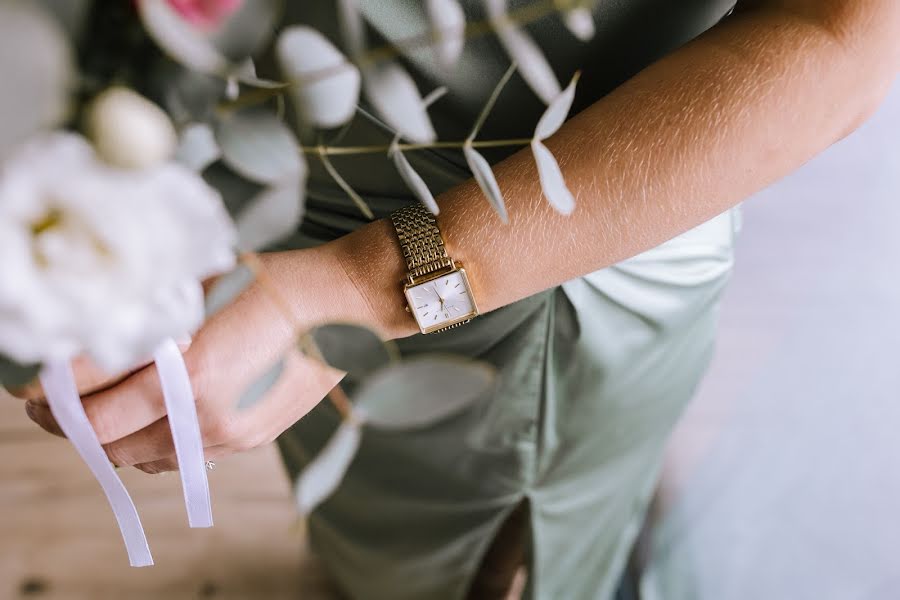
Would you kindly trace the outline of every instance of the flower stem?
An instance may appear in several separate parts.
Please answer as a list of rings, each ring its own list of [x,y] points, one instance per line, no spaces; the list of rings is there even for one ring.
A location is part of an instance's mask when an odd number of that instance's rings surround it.
[[[461,149],[466,145],[466,141],[438,141],[429,143],[399,143],[394,146],[389,144],[381,145],[353,146],[302,146],[301,150],[304,154],[319,155],[349,155],[386,153],[393,148],[403,152],[429,149],[450,148]],[[490,148],[514,146],[525,146],[531,143],[531,138],[513,138],[509,139],[472,141],[472,147],[479,148]]]

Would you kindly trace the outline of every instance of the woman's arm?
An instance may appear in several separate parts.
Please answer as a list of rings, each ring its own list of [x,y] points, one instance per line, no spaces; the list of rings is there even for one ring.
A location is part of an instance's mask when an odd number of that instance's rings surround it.
[[[531,156],[520,152],[497,166],[496,172],[508,204],[510,224],[503,227],[471,181],[442,196],[440,220],[451,255],[467,264],[480,307],[488,311],[644,251],[710,218],[787,173],[858,125],[875,108],[897,71],[900,53],[900,3],[895,0],[784,0],[777,2],[755,1],[755,6],[645,71],[568,122],[548,143],[560,160],[570,187],[579,199],[572,216],[561,217],[544,202]],[[235,410],[238,396],[295,342],[293,326],[258,282],[204,325],[185,354],[197,400],[200,423],[207,459],[267,443],[304,415],[340,380],[343,374],[294,352],[288,356],[282,377],[263,402],[246,411]],[[396,338],[416,332],[415,321],[406,311],[400,284],[406,271],[390,223],[380,220],[330,244],[311,249],[263,255],[262,260],[303,327],[336,320],[364,321]],[[159,381],[152,365],[118,381],[80,363],[77,375],[86,413],[112,461],[154,473],[177,468]],[[30,389],[29,413],[44,429],[59,433],[37,387]]]
[[[531,153],[522,151],[497,165],[495,171],[507,203],[511,223],[502,225],[471,179],[441,196],[439,221],[451,256],[466,264],[480,308],[486,312],[645,251],[711,218],[787,174],[858,126],[882,100],[900,65],[900,4],[895,0],[752,0],[753,5],[643,72],[572,119],[547,144],[556,155],[578,205],[571,217],[557,214],[543,199]],[[334,242],[332,249],[368,302],[375,325],[393,337],[417,332],[413,318],[406,311],[400,284],[406,270],[390,223],[383,219]]]

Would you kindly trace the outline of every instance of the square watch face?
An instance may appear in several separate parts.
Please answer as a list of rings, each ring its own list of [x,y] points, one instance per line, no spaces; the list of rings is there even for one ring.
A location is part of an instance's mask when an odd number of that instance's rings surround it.
[[[410,308],[422,331],[426,333],[469,319],[478,314],[464,269],[459,269],[421,283],[406,287],[405,291]]]

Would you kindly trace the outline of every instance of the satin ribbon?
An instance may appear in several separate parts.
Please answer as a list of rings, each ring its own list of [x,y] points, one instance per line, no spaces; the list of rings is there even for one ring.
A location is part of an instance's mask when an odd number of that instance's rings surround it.
[[[189,525],[193,528],[213,527],[213,522],[204,451],[197,415],[193,390],[182,354],[174,340],[169,339],[162,343],[154,353],[154,357],[165,401],[169,423],[173,438],[182,484]]]
[[[69,361],[48,361],[43,367],[40,377],[50,409],[60,428],[76,449],[104,491],[121,531],[131,567],[153,566],[153,560],[139,516],[132,500],[101,445],[85,413]],[[167,411],[180,472],[189,525],[193,528],[211,527],[213,523],[204,452],[193,391],[183,356],[175,341],[170,339],[162,343],[155,352],[154,356]]]
[[[140,519],[132,500],[105,453],[86,415],[79,395],[70,363],[66,361],[49,361],[43,367],[40,378],[51,411],[59,426],[92,472],[105,493],[117,521],[123,537],[131,566],[140,567],[153,565],[153,561]]]

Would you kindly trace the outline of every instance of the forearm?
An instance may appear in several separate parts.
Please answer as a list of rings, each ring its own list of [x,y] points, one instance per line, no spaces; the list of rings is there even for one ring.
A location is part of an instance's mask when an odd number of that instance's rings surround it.
[[[834,22],[790,8],[761,8],[743,13],[652,66],[569,121],[547,144],[558,158],[568,185],[577,198],[577,209],[568,217],[556,213],[543,198],[531,153],[523,150],[496,166],[495,172],[507,202],[510,224],[502,226],[472,179],[441,196],[439,220],[450,255],[466,264],[481,311],[489,311],[645,251],[717,215],[791,171],[851,130],[867,116],[883,95],[896,70],[895,53],[875,59],[874,41],[862,42],[852,35],[867,26],[885,36],[884,47],[890,49],[897,43],[883,30],[898,23],[846,25],[851,31],[837,29]],[[406,272],[390,223],[380,220],[342,239],[334,246],[350,277],[368,299],[379,327],[393,336],[415,332],[413,319],[405,311],[399,284]]]

